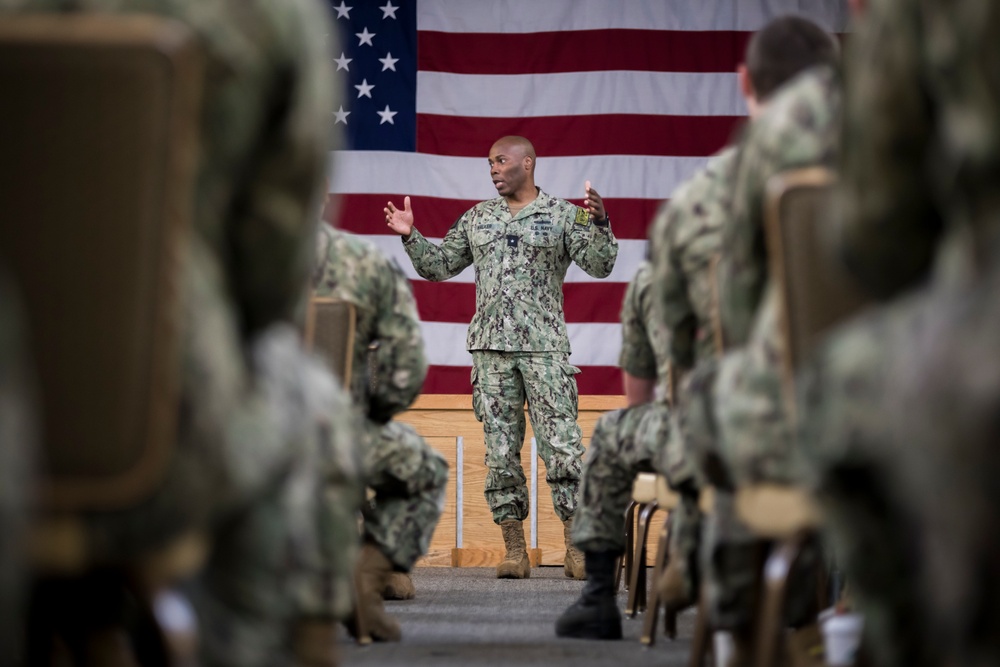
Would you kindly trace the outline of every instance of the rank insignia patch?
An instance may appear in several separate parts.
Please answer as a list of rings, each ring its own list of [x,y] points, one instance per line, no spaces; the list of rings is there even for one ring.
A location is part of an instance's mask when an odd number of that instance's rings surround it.
[[[575,219],[575,223],[581,225],[586,226],[590,224],[590,214],[585,208],[579,207],[576,214]]]

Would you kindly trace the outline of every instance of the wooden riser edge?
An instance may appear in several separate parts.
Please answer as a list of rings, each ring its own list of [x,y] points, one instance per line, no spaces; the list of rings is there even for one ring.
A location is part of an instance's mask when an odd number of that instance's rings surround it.
[[[473,548],[453,548],[451,552],[451,567],[495,567],[504,559],[505,549]],[[532,567],[539,567],[542,563],[542,550],[529,548],[528,550],[529,561]]]

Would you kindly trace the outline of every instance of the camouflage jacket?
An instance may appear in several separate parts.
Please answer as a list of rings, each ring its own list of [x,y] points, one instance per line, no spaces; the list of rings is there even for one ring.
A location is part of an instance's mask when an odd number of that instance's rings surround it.
[[[354,303],[357,309],[354,351],[352,365],[354,371],[350,389],[353,400],[369,418],[382,423],[408,407],[418,395],[427,373],[427,363],[416,305],[409,282],[394,260],[387,258],[372,244],[356,236],[321,223],[317,238],[317,266],[314,282],[315,295],[343,299]],[[377,348],[369,353],[371,343],[377,343]]]
[[[972,276],[1000,258],[1000,199],[996,196],[1000,173],[1000,75],[995,64],[1000,62],[1000,7],[994,2],[967,2],[880,0],[873,3],[848,42],[845,54],[845,102],[839,196],[841,226],[838,246],[844,261],[875,296],[889,297],[925,279],[937,259],[936,271]],[[949,242],[941,244],[943,231]]]
[[[622,346],[618,362],[623,371],[639,378],[658,380],[656,391],[657,397],[666,396],[670,375],[670,334],[653,298],[652,282],[653,278],[652,267],[648,261],[643,261],[628,286],[623,301],[620,318],[622,326]]]
[[[538,190],[538,197],[513,217],[504,199],[500,197],[480,203],[461,216],[448,231],[439,247],[432,244],[415,229],[403,244],[418,273],[428,280],[440,281],[453,277],[471,264],[476,268],[476,311],[468,330],[467,349],[472,350],[570,352],[570,346],[564,317],[562,285],[570,263],[575,262],[590,275],[603,279],[611,273],[617,256],[618,244],[609,226],[599,227],[590,220],[586,210]]]
[[[726,347],[741,346],[747,342],[768,281],[768,269],[763,216],[766,184],[772,176],[793,168],[820,165],[833,166],[837,145],[840,108],[840,76],[830,67],[817,67],[801,73],[777,91],[747,130],[739,148],[731,202],[731,214],[722,229],[722,253],[719,264],[719,313]]]
[[[653,260],[653,292],[671,333],[671,353],[674,363],[683,368],[693,367],[698,360],[714,356],[714,328],[715,290],[713,285],[712,266],[721,249],[721,229],[728,213],[737,156],[737,147],[729,147],[712,158],[706,167],[676,189],[670,200],[660,211],[650,230],[651,249]]]

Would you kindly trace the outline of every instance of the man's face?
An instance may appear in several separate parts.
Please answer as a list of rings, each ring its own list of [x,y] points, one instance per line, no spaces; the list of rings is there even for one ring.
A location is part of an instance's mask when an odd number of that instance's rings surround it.
[[[522,148],[516,144],[496,143],[491,149],[489,157],[490,173],[494,185],[501,196],[507,196],[517,191],[527,180],[527,170],[525,164],[525,154]]]

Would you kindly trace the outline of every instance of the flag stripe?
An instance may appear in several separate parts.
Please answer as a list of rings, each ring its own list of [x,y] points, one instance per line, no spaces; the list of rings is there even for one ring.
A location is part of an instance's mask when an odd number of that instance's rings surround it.
[[[590,283],[567,283],[564,287],[564,310],[567,323],[582,323],[593,322],[614,324],[620,321],[620,308],[626,285],[619,282],[598,281]],[[435,283],[413,279],[412,284],[421,320],[426,321],[449,322],[468,324],[475,311],[475,284],[450,282]]]
[[[619,324],[601,323],[567,323],[567,330],[571,347],[570,362],[578,366],[604,365],[609,366],[617,365],[621,346]],[[467,325],[463,323],[435,322],[421,321],[421,330],[427,344],[427,356],[429,364],[439,366],[471,366],[471,354],[466,348]]]
[[[574,0],[565,2],[530,0],[493,0],[472,11],[468,0],[421,0],[418,10],[418,24],[421,31],[485,33],[535,33],[603,29],[648,29],[698,31],[756,31],[776,16],[787,13],[795,13],[807,16],[829,31],[842,30],[848,19],[846,3],[841,0],[699,0]]]
[[[418,37],[418,70],[426,72],[444,72],[481,75],[532,74],[610,70],[646,70],[658,72],[732,72],[742,60],[751,33],[730,31],[701,32],[624,29],[597,29],[543,33],[456,33],[420,31]]]
[[[489,178],[486,158],[440,156],[421,153],[375,151],[334,151],[332,155],[330,192],[344,194],[366,194],[388,192],[403,192],[413,197],[433,197],[462,200],[480,201],[497,197],[496,192]],[[707,157],[662,156],[650,155],[626,156],[621,155],[549,157],[542,155],[537,160],[536,183],[548,194],[578,202],[582,199],[584,182],[590,180],[603,197],[661,200],[669,196],[679,184],[707,162]]]
[[[339,211],[337,219],[329,219],[346,231],[366,235],[389,234],[384,217],[384,209],[389,200],[401,208],[405,194],[358,194],[347,196],[331,195],[328,211]],[[604,198],[605,207],[613,221],[613,232],[619,240],[645,240],[648,236],[648,225],[661,204],[659,199],[634,199]],[[411,204],[419,222],[418,227],[423,235],[430,237],[442,237],[460,216],[476,204],[479,200],[455,200],[427,197],[411,198]],[[583,200],[574,200],[578,205]]]
[[[737,75],[733,72],[703,73],[628,71],[597,71],[541,74],[495,75],[475,75],[418,71],[416,104],[417,114],[437,114],[461,117],[521,117],[624,114],[703,115],[746,115],[745,103],[739,92]],[[586,153],[586,148],[581,146],[580,153]]]
[[[471,157],[485,157],[493,141],[484,141],[483,136],[499,137],[512,133],[514,128],[520,136],[531,137],[537,154],[545,157],[579,155],[583,138],[587,137],[585,149],[592,155],[630,155],[653,154],[683,156],[703,156],[713,154],[727,144],[735,128],[744,116],[672,116],[641,114],[629,114],[558,116],[519,118],[473,118],[420,113],[418,117],[416,146],[419,151],[444,155]]]

